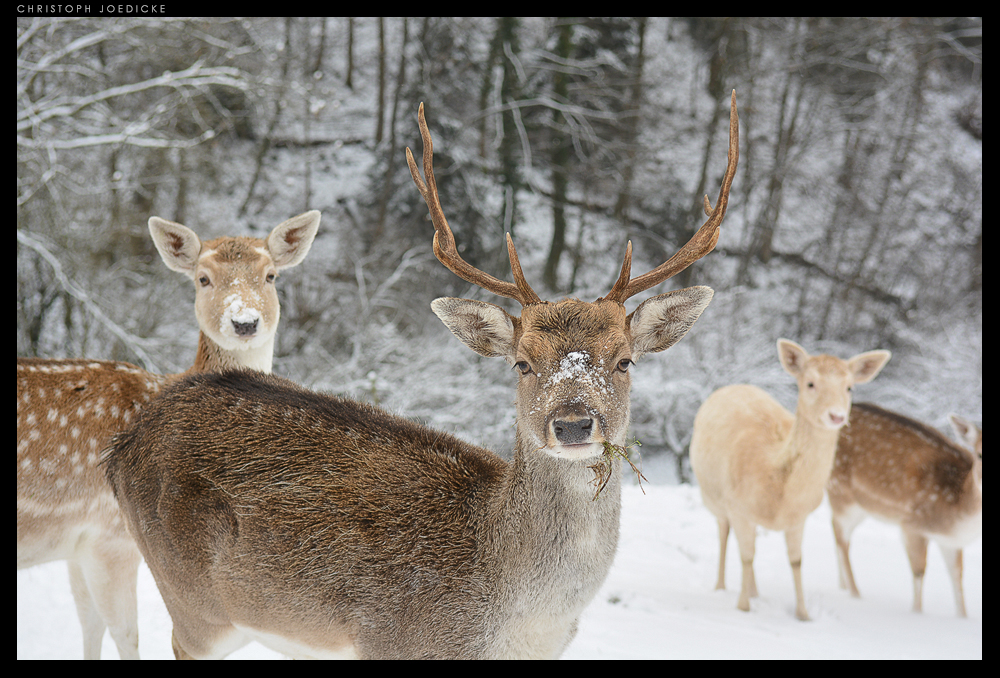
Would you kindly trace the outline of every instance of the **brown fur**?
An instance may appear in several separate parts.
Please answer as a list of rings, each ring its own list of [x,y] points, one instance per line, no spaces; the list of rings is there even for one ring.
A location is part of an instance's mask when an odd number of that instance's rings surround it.
[[[914,612],[922,609],[922,581],[925,569],[928,539],[938,541],[950,572],[958,616],[966,616],[961,580],[962,570],[962,546],[981,536],[982,504],[982,430],[963,423],[955,425],[971,433],[970,450],[957,446],[934,429],[914,420],[871,404],[857,404],[853,410],[851,424],[841,433],[833,470],[827,489],[833,515],[834,534],[837,544],[842,587],[849,589],[854,596],[859,596],[848,554],[851,534],[865,514],[901,525],[914,579]]]

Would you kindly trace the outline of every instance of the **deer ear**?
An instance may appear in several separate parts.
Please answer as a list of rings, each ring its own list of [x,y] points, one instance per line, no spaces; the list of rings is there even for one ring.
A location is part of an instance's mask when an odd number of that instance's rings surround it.
[[[848,365],[855,378],[855,383],[865,383],[872,380],[882,369],[891,357],[891,352],[884,350],[876,350],[857,355],[848,361]]]
[[[193,279],[202,244],[197,235],[190,229],[180,224],[162,219],[154,216],[149,219],[148,227],[155,245],[165,264],[172,270],[183,273]]]
[[[516,324],[519,320],[498,306],[478,301],[455,298],[438,298],[432,302],[432,310],[460,341],[476,352],[486,357],[502,357],[510,363],[514,363],[515,349],[514,340]]]
[[[710,287],[699,286],[669,292],[649,298],[640,304],[627,319],[631,338],[632,360],[638,360],[643,354],[663,351],[676,343],[684,336],[708,305],[714,294]]]
[[[267,239],[267,248],[278,270],[296,266],[305,258],[317,233],[321,215],[319,211],[313,210],[292,218],[275,227]]]
[[[970,449],[975,450],[977,441],[980,434],[979,429],[972,423],[956,414],[950,414],[949,417],[952,427],[959,439]]]
[[[810,356],[806,350],[795,342],[785,339],[779,339],[777,345],[780,362],[785,371],[794,377],[798,378]]]

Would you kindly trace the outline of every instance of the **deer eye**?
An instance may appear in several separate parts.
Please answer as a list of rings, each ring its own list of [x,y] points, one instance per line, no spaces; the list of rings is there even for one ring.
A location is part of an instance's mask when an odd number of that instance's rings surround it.
[[[202,287],[206,287],[210,284],[210,280],[208,276],[203,274],[199,277],[198,281],[199,283]]]
[[[276,278],[276,274],[272,272],[271,272],[267,274],[266,278],[266,282],[269,283],[273,283]]]
[[[530,365],[525,361],[519,361],[513,366],[518,370],[521,375],[526,375],[532,372]]]
[[[623,373],[627,373],[630,365],[634,363],[630,359],[626,358],[619,361],[617,365],[618,370]]]

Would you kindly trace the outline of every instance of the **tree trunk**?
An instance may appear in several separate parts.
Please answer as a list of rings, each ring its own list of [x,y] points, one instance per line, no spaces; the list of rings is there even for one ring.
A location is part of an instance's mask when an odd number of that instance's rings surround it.
[[[386,78],[385,55],[385,38],[384,17],[378,17],[378,78],[376,123],[375,140],[376,145],[380,144],[383,137],[385,110],[385,82]]]
[[[550,290],[557,290],[557,271],[560,258],[565,247],[566,225],[565,208],[568,185],[569,161],[571,157],[571,141],[563,113],[558,109],[553,109],[553,134],[551,159],[552,169],[552,190],[553,234],[550,248],[543,275],[543,281]],[[560,23],[556,55],[563,60],[568,60],[573,53],[572,33],[573,25],[563,19]],[[553,97],[558,102],[568,101],[568,75],[562,70],[557,70],[554,77],[553,88]]]
[[[348,17],[347,40],[347,47],[345,84],[348,88],[353,90],[353,54],[354,32],[354,21],[353,17]]]

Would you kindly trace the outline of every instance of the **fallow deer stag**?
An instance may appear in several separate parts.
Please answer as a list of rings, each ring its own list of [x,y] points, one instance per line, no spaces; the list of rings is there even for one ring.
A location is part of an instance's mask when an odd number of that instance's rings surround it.
[[[749,612],[749,598],[758,596],[753,568],[756,526],[784,531],[796,594],[796,617],[808,621],[801,578],[801,544],[806,517],[819,506],[830,474],[840,430],[849,420],[852,386],[873,380],[891,356],[888,351],[865,352],[846,361],[827,355],[812,356],[792,341],[778,340],[778,351],[782,367],[798,381],[799,395],[794,416],[760,388],[743,384],[725,386],[711,394],[696,413],[690,448],[691,465],[699,484],[704,504],[718,518],[720,557],[716,589],[724,589],[725,559],[730,526],[734,529],[742,563],[742,583],[737,608]]]
[[[434,178],[431,139],[420,107],[425,182],[408,152],[411,173],[430,210],[435,229],[434,250],[441,263],[464,279],[523,305],[520,317],[486,302],[449,298],[435,300],[431,308],[460,340],[482,356],[505,358],[517,371],[516,443],[513,461],[366,405],[306,391],[277,378],[242,373],[196,376],[174,386],[153,403],[137,426],[118,437],[106,458],[107,473],[173,619],[173,647],[177,657],[217,658],[254,639],[289,656],[387,658],[538,658],[559,656],[574,637],[579,617],[605,578],[615,554],[619,528],[621,464],[609,460],[611,478],[595,502],[593,467],[610,446],[624,446],[629,418],[630,366],[643,355],[668,348],[685,334],[711,299],[711,289],[696,286],[651,297],[627,315],[624,300],[671,277],[714,248],[738,160],[738,123],[734,94],[731,106],[729,160],[718,202],[702,229],[677,255],[646,275],[630,280],[630,247],[612,292],[593,303],[571,300],[542,302],[525,280],[509,234],[506,241],[515,283],[501,281],[462,261],[441,207]]]
[[[900,525],[913,575],[913,611],[922,611],[922,589],[929,539],[938,543],[949,571],[958,615],[965,618],[966,612],[962,585],[963,547],[982,536],[982,430],[956,415],[950,415],[953,428],[968,449],[954,444],[936,430],[911,419],[868,403],[859,403],[852,409],[851,422],[841,432],[832,473],[827,488],[837,549],[841,586],[849,589],[853,596],[860,597],[848,556],[851,534],[864,517],[871,516]]]
[[[138,658],[135,587],[140,554],[126,530],[103,471],[97,464],[99,453],[108,445],[113,434],[129,426],[169,379],[120,361],[17,359],[17,569],[57,560],[68,560],[72,591],[83,630],[85,659],[99,659],[104,631],[108,628],[122,659]],[[270,372],[274,340],[280,310],[274,283],[278,271],[298,264],[307,253],[318,228],[320,214],[314,210],[280,224],[266,239],[227,236],[202,243],[195,233],[184,226],[153,217],[148,224],[157,249],[167,266],[192,278],[196,286],[195,312],[201,330],[195,362],[186,374],[240,367]]]

